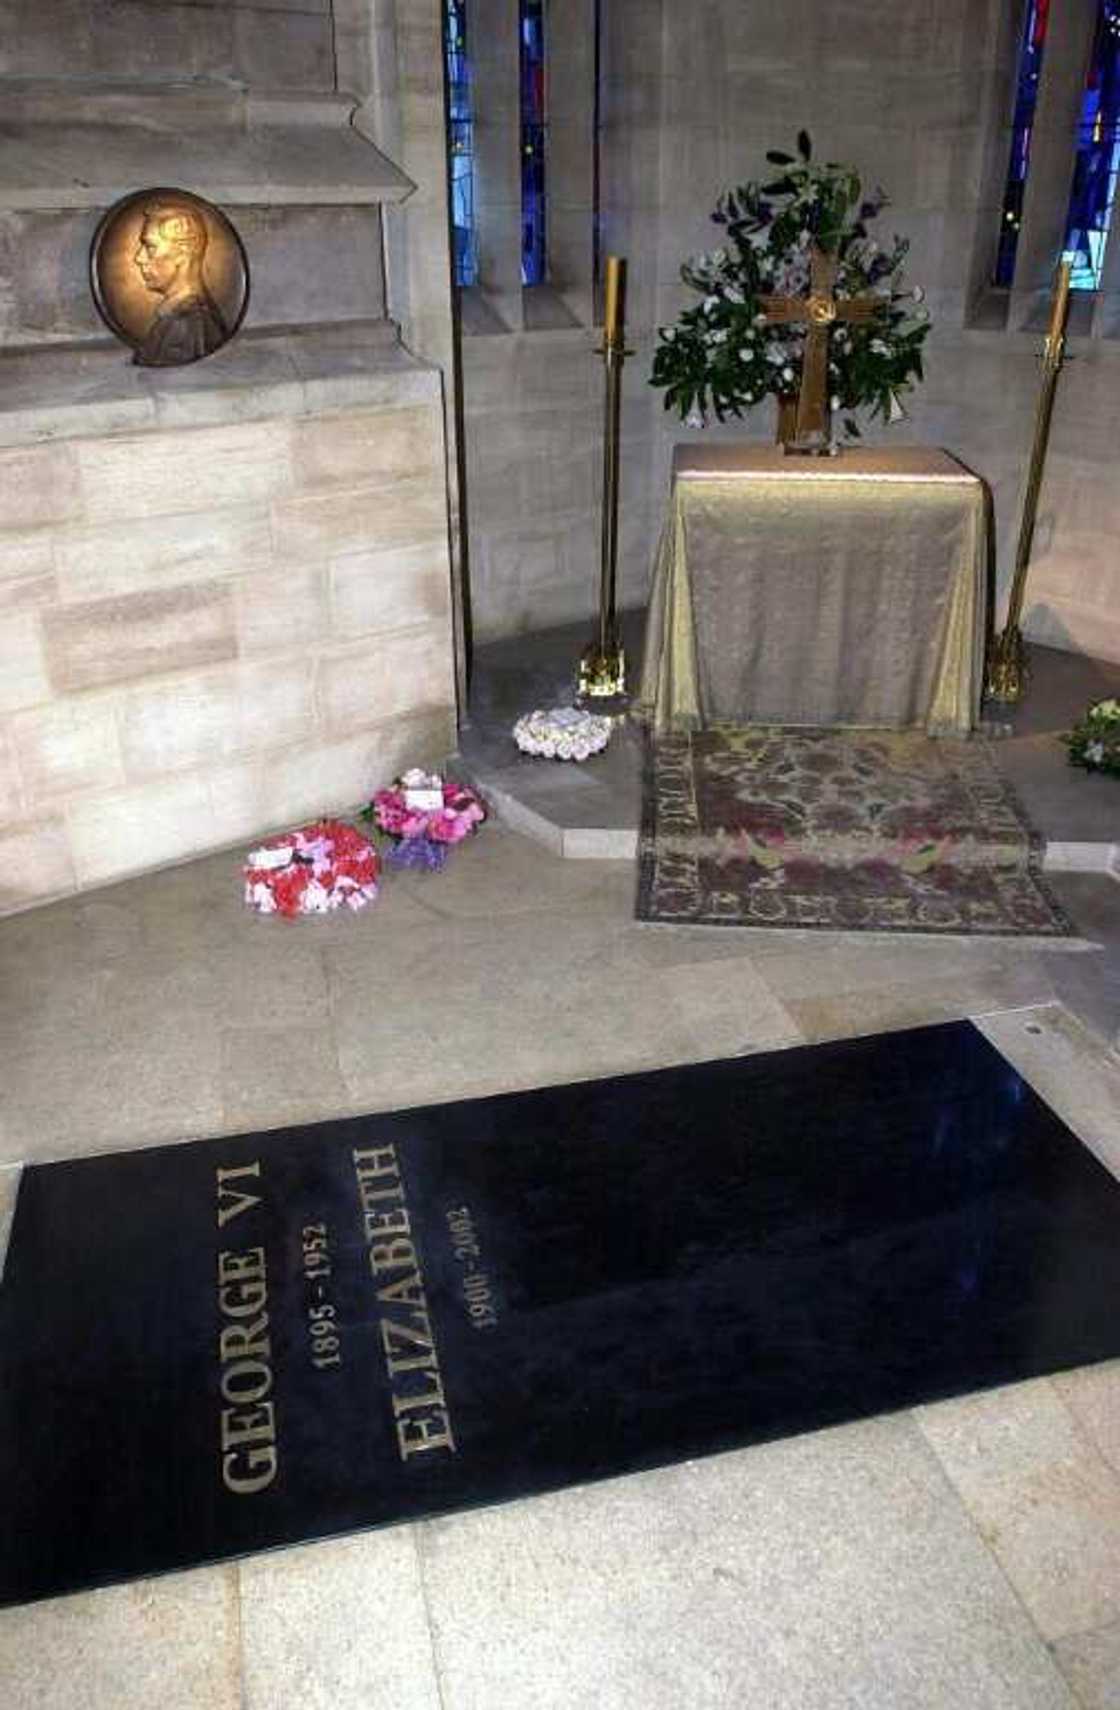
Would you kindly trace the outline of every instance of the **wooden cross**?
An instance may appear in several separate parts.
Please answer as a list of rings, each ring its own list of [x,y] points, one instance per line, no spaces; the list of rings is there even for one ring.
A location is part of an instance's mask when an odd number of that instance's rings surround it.
[[[797,403],[795,444],[814,449],[826,443],[828,436],[828,362],[830,330],[835,322],[868,323],[884,310],[883,298],[871,295],[837,300],[834,294],[839,259],[814,245],[811,251],[810,291],[808,297],[763,296],[759,299],[767,324],[806,324],[808,328],[804,345],[800,391]]]

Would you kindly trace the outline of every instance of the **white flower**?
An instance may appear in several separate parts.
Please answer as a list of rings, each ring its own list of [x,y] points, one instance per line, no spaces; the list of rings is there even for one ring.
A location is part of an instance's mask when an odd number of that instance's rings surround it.
[[[674,328],[670,327],[662,327],[660,330],[660,337],[667,342],[673,342],[676,337],[676,332]]]
[[[685,419],[685,426],[694,429],[703,429],[706,425],[704,415],[695,405],[689,412]]]
[[[719,298],[711,294],[703,300],[703,309],[705,313],[711,313],[719,306]]]
[[[753,324],[757,327],[763,327],[767,325],[767,316],[763,313],[757,313],[753,319]]]
[[[912,296],[914,301],[919,302],[923,302],[925,294],[923,288],[919,286],[913,287]]]
[[[725,288],[725,293],[727,300],[740,305],[744,300],[744,296],[742,291],[736,286],[730,285]]]
[[[830,408],[834,411],[838,411],[841,406],[841,398],[837,395],[833,395],[830,400]]]
[[[794,377],[794,373],[792,367],[786,366],[782,371],[782,379],[790,383]]]
[[[870,343],[870,351],[874,354],[885,356],[889,356],[890,352],[889,346],[880,338],[873,338]]]
[[[1086,757],[1096,763],[1102,762],[1104,755],[1104,746],[1102,741],[1097,740],[1086,744]]]
[[[748,404],[752,404],[755,400],[755,396],[753,392],[748,391],[745,395],[745,399]]]

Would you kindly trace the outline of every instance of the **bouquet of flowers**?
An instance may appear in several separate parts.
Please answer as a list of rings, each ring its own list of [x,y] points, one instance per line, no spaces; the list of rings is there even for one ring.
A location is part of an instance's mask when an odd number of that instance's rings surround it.
[[[1081,766],[1091,772],[1096,771],[1120,777],[1120,697],[1110,697],[1091,704],[1083,717],[1065,739],[1071,764]]]
[[[703,427],[709,409],[720,419],[741,415],[768,395],[786,399],[799,394],[806,328],[802,323],[769,323],[760,300],[767,296],[809,298],[813,248],[836,258],[835,299],[876,297],[882,306],[868,321],[837,321],[829,346],[828,389],[833,413],[865,408],[885,421],[902,417],[900,395],[922,377],[921,347],[929,331],[928,312],[920,304],[923,292],[903,290],[902,274],[909,243],[896,235],[884,249],[869,234],[867,225],[887,203],[883,190],[864,196],[857,172],[838,163],[813,164],[810,137],[803,130],[798,137],[798,157],[772,150],[766,158],[778,170],[772,182],[746,182],[721,196],[711,217],[726,232],[727,244],[689,258],[680,277],[702,300],[683,311],[675,325],[661,327],[650,381],[665,388],[665,408],[676,408],[688,426]],[[849,413],[842,422],[848,436],[859,436],[859,426]]]
[[[363,815],[394,841],[387,858],[396,867],[438,870],[445,864],[450,847],[472,834],[486,817],[486,810],[477,795],[466,786],[435,773],[428,774],[415,767],[398,778],[390,788],[378,791]]]
[[[324,819],[270,840],[249,854],[244,869],[246,903],[258,912],[292,918],[301,914],[324,914],[344,906],[356,911],[375,899],[378,889],[379,858],[373,843],[354,828],[337,819]]]

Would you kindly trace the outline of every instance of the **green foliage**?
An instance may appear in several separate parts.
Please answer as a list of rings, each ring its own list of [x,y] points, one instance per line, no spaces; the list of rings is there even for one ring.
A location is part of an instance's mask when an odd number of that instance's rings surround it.
[[[857,437],[860,431],[852,412],[861,409],[889,421],[901,413],[899,395],[923,377],[921,348],[930,328],[920,291],[903,291],[902,277],[908,242],[896,236],[885,250],[869,235],[868,225],[887,203],[881,189],[867,196],[854,169],[836,162],[814,165],[809,133],[798,133],[796,157],[774,149],[765,157],[778,175],[768,183],[747,182],[722,194],[711,217],[726,233],[726,242],[715,250],[692,256],[681,268],[681,278],[701,299],[684,310],[674,325],[660,328],[651,383],[665,389],[665,406],[698,425],[711,411],[719,420],[742,414],[768,396],[795,396],[800,386],[805,327],[767,325],[758,298],[769,295],[805,297],[809,290],[811,252],[814,245],[837,258],[836,298],[873,295],[881,299],[881,309],[869,323],[835,323],[830,342],[829,386],[833,412],[842,412],[845,433]]]
[[[1120,697],[1111,697],[1090,705],[1084,717],[1065,739],[1069,752],[1070,763],[1086,769],[1120,777]]]

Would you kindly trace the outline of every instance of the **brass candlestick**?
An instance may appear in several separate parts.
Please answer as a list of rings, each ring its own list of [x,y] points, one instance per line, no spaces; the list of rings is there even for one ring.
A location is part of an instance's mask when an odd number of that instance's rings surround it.
[[[599,712],[621,711],[626,704],[625,657],[618,631],[616,609],[621,384],[623,363],[627,354],[624,335],[625,259],[609,255],[606,270],[604,341],[601,351],[606,371],[604,438],[599,629],[597,636],[584,650],[579,663],[577,700],[582,704],[593,703]]]
[[[989,699],[1012,704],[1021,700],[1030,671],[1019,625],[1058,379],[1064,362],[1066,326],[1068,322],[1071,264],[1063,261],[1059,266],[1051,309],[1051,316],[1042,357],[1043,376],[1008,611],[1004,629],[992,645],[987,662],[985,692]]]

